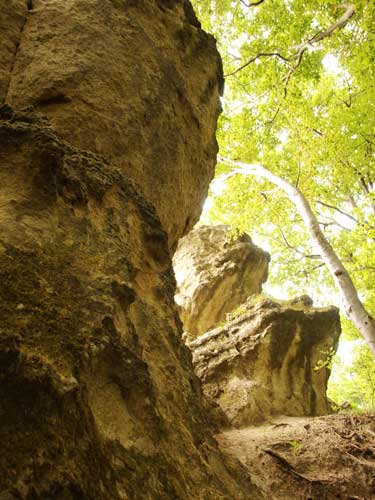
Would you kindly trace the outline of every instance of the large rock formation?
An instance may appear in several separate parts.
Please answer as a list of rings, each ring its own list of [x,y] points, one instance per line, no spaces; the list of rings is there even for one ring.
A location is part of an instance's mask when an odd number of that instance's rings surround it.
[[[181,342],[181,327],[173,299],[175,288],[167,236],[151,204],[127,177],[127,173],[140,182],[143,194],[153,201],[173,243],[197,215],[214,161],[215,143],[214,135],[220,67],[213,40],[201,31],[187,1],[32,0],[28,14],[25,1],[0,0],[2,30],[0,86],[4,105],[0,111],[0,437],[0,499],[127,499],[131,500],[262,499],[241,465],[220,453],[207,422],[200,385],[193,372],[190,355]],[[19,109],[32,104],[50,120],[33,111]]]
[[[199,335],[214,327],[226,319],[226,315],[246,300],[249,295],[261,293],[262,283],[266,281],[268,272],[269,254],[253,244],[250,237],[245,234],[237,238],[233,239],[228,226],[218,225],[216,226],[200,226],[191,231],[188,235],[181,239],[173,260],[174,269],[178,286],[176,300],[185,331],[192,335]]]
[[[258,295],[267,276],[269,255],[253,244],[247,234],[231,241],[229,228],[225,226],[199,226],[181,240],[174,258],[174,266],[178,286],[176,298],[186,334],[186,343],[192,351],[196,373],[202,381],[205,394],[214,406],[218,404],[226,418],[225,424],[238,427],[262,420],[272,414],[301,415],[325,415],[329,410],[326,394],[329,372],[328,365],[329,357],[336,349],[340,332],[339,311],[333,307],[319,309],[313,308],[311,299],[305,296],[283,303]]]
[[[340,323],[338,310],[333,307],[319,309],[304,305],[281,304],[269,299],[262,299],[257,303],[243,306],[242,311],[237,318],[233,317],[226,325],[213,330],[193,340],[187,342],[193,353],[193,360],[197,374],[203,382],[204,391],[208,399],[220,406],[227,418],[227,425],[241,427],[264,419],[268,416],[274,414],[297,416],[326,414],[330,410],[326,395],[330,356],[336,349],[340,332]]]
[[[74,146],[102,154],[115,163],[129,176],[137,182],[147,199],[153,203],[170,240],[170,247],[174,248],[179,237],[190,229],[198,219],[214,169],[217,148],[214,134],[219,108],[218,94],[222,87],[221,62],[215,47],[214,39],[202,31],[188,0],[27,0],[1,0],[0,4],[6,39],[0,50],[3,66],[0,75],[0,100],[18,108],[32,105],[48,116],[54,129]],[[31,8],[27,15],[26,3]]]

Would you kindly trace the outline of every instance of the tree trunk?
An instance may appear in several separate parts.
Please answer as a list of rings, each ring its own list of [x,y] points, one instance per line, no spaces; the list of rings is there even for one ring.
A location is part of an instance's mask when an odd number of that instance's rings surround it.
[[[222,162],[237,167],[226,176],[228,177],[238,174],[249,175],[258,175],[273,183],[285,192],[290,200],[295,206],[298,212],[303,220],[312,240],[319,248],[322,258],[330,272],[337,287],[340,293],[345,312],[356,327],[369,346],[375,357],[375,323],[372,317],[366,310],[359,298],[357,291],[350,276],[344,266],[320,228],[318,221],[309,204],[302,192],[288,181],[274,174],[263,166],[256,164],[248,164],[230,160],[225,158],[221,158]]]

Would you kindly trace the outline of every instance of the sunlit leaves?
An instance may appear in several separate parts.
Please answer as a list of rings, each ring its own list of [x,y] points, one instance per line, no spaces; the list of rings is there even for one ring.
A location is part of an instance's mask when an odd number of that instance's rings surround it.
[[[299,62],[298,47],[329,26],[343,15],[346,4],[330,3],[323,0],[266,0],[256,7],[247,8],[238,0],[194,0],[194,4],[205,27],[217,37],[224,62],[224,73],[229,74],[253,59],[244,69],[227,78],[218,138],[222,155],[250,163],[260,163],[298,186],[308,199],[330,241],[349,272],[367,309],[375,316],[375,1],[354,0],[355,13],[343,29],[336,30],[331,36],[307,47]],[[318,258],[304,227],[292,204],[276,189],[261,179],[236,176],[218,190],[212,191],[213,205],[209,217],[212,222],[228,223],[250,233],[255,242],[269,250],[272,255],[269,283],[288,293],[310,293],[318,303],[339,302],[329,273]],[[348,322],[343,322],[344,331],[353,337],[353,331]],[[218,165],[218,175],[226,171],[224,165]],[[277,55],[255,57],[264,53]]]

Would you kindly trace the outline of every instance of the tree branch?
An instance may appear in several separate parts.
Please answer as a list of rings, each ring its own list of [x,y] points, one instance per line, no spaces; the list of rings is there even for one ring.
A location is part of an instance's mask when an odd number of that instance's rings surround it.
[[[297,178],[295,183],[295,187],[298,188],[301,174],[301,166],[299,162],[298,163],[298,171]]]
[[[289,63],[290,59],[285,57],[278,52],[261,52],[251,58],[245,63],[241,66],[235,70],[229,73],[224,75],[224,77],[227,77],[232,76],[239,72],[261,57],[276,57],[284,61]]]
[[[307,46],[305,46],[297,53],[296,58],[297,56],[297,61],[295,65],[290,68],[287,75],[283,78],[284,84],[284,98],[288,97],[287,96],[287,89],[290,79],[292,75],[300,65],[302,61],[303,57],[304,54],[307,49]]]
[[[311,267],[307,269],[299,270],[301,271],[296,271],[295,275],[304,275],[307,282],[308,278],[309,273],[313,272],[326,265],[325,264],[324,262],[312,267]]]
[[[329,220],[331,222],[327,222],[319,221],[319,224],[325,229],[330,226],[334,225],[341,228],[342,229],[349,232],[351,231],[351,229],[341,224],[335,219],[334,218],[319,212],[316,212],[319,216],[324,217],[324,218]]]
[[[331,205],[325,202],[319,200],[315,200],[315,202],[327,208],[330,208],[336,211],[350,219],[356,223],[358,223],[358,220],[350,214],[349,214],[346,212],[333,205]]]
[[[290,50],[296,50],[296,56],[299,54],[300,50],[317,43],[321,41],[326,38],[330,37],[336,30],[341,29],[346,25],[355,12],[354,4],[348,3],[344,3],[337,6],[337,9],[345,9],[344,14],[334,23],[325,30],[320,31],[312,37],[306,41],[298,45],[290,47]]]
[[[300,255],[304,258],[309,259],[321,259],[321,255],[317,254],[306,254],[294,246],[290,244],[281,228],[278,225],[278,228],[281,234],[283,240],[287,248],[291,249],[292,250]]]
[[[292,46],[287,50],[295,52],[290,57],[286,57],[277,52],[269,53],[262,52],[254,56],[241,66],[232,72],[225,75],[225,77],[232,76],[248,66],[260,57],[272,56],[276,56],[286,62],[296,59],[298,61],[289,70],[284,80],[286,82],[284,88],[284,97],[286,97],[287,89],[288,84],[293,73],[299,66],[301,64],[304,53],[309,47],[314,45],[326,38],[330,37],[335,31],[344,28],[355,12],[354,4],[349,3],[344,3],[337,6],[337,9],[345,9],[344,14],[334,23],[324,30],[320,31],[306,41],[294,46]],[[246,6],[256,5],[263,2],[256,2],[253,4],[249,4]],[[244,4],[244,0],[240,1]]]
[[[257,6],[263,3],[266,0],[259,0],[255,2],[249,3],[249,4],[244,1],[245,0],[240,0],[241,3],[245,6],[250,8],[256,6]]]

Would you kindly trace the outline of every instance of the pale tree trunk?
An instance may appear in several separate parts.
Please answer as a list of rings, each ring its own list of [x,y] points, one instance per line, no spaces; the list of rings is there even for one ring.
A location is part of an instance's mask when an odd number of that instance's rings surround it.
[[[237,174],[248,175],[258,175],[268,180],[284,191],[297,210],[303,220],[312,240],[316,244],[320,251],[323,260],[329,270],[340,293],[343,305],[346,313],[348,317],[356,327],[369,346],[375,357],[375,323],[372,317],[366,310],[358,296],[358,293],[350,276],[329,242],[320,228],[318,221],[310,206],[308,201],[300,190],[288,181],[273,173],[261,165],[255,164],[250,164],[234,161],[224,158],[219,159],[224,163],[232,166],[236,168],[226,176],[228,178]]]

